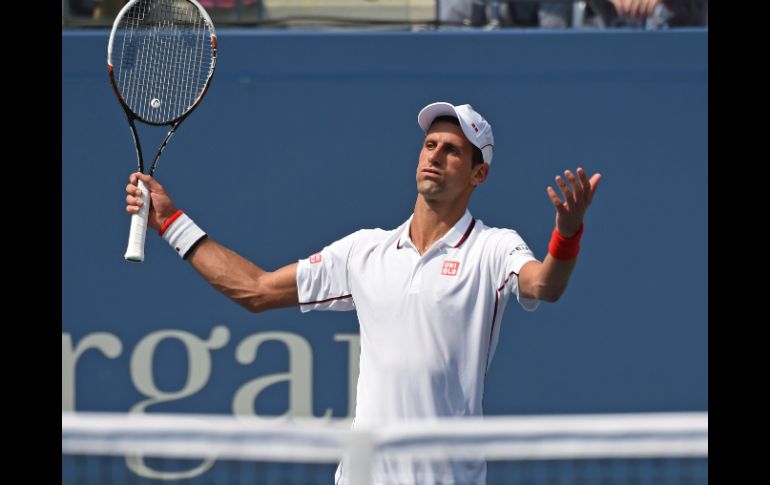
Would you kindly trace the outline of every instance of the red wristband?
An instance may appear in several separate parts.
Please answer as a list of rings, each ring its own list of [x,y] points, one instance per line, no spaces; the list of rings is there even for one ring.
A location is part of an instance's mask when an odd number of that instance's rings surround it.
[[[183,210],[178,210],[175,214],[168,218],[160,229],[159,234],[161,237],[168,228],[177,218],[183,214]]]
[[[578,255],[580,247],[579,243],[583,232],[584,227],[582,223],[580,228],[576,234],[569,238],[567,238],[561,235],[556,228],[554,228],[548,250],[552,257],[559,260],[568,260],[573,259]]]

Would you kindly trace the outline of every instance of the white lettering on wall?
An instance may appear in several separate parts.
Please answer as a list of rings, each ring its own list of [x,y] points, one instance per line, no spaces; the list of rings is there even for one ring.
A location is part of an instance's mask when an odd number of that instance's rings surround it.
[[[136,413],[146,412],[151,405],[188,398],[201,391],[210,380],[212,367],[212,350],[222,349],[231,339],[228,327],[220,325],[213,327],[207,340],[186,331],[173,329],[160,330],[148,334],[137,343],[130,357],[130,377],[134,386],[145,398],[131,407],[129,412]],[[286,347],[288,354],[288,372],[265,375],[247,382],[238,389],[233,397],[232,407],[234,414],[256,416],[266,419],[275,419],[271,416],[258,416],[254,403],[264,390],[277,383],[288,382],[289,394],[286,412],[280,417],[291,416],[313,417],[313,350],[308,341],[300,335],[287,332],[264,332],[249,335],[236,346],[235,357],[240,364],[247,365],[256,362],[260,346],[267,342],[278,342]],[[76,370],[81,356],[90,349],[96,349],[107,358],[115,359],[123,353],[123,344],[116,335],[104,332],[95,332],[84,336],[77,344],[73,345],[71,334],[62,332],[62,411],[76,411]],[[155,384],[154,361],[160,343],[169,340],[177,340],[183,345],[187,355],[186,380],[179,390],[163,391]],[[201,475],[212,467],[214,460],[207,460],[190,470],[174,471],[163,471],[150,468],[142,456],[126,457],[127,466],[135,473],[143,477],[164,480],[181,480]],[[357,381],[359,372],[360,338],[359,334],[336,334],[333,341],[347,343],[348,351],[348,418],[355,415]],[[332,410],[327,408],[319,420],[331,419]]]
[[[115,335],[104,332],[98,332],[87,335],[83,338],[73,350],[71,334],[67,333],[62,333],[62,411],[75,411],[76,372],[77,362],[81,355],[88,349],[93,348],[98,350],[107,357],[113,359],[117,358],[122,352],[122,343]]]
[[[203,340],[189,332],[177,330],[163,330],[150,333],[138,343],[131,357],[130,370],[132,380],[136,388],[149,398],[138,403],[131,408],[130,412],[140,413],[145,411],[149,405],[177,400],[193,395],[202,389],[208,381],[211,373],[211,359],[210,350],[222,348],[226,345],[230,337],[229,329],[224,326],[217,326],[212,329],[208,340]],[[155,384],[153,373],[154,353],[160,342],[167,339],[178,339],[185,346],[188,357],[187,381],[181,390],[173,392],[162,392]],[[148,467],[141,455],[126,456],[127,466],[135,473],[144,477],[165,480],[175,480],[191,478],[199,475],[211,468],[216,460],[208,459],[193,469],[173,472],[155,470]]]
[[[259,347],[266,341],[277,341],[282,343],[287,347],[289,358],[289,372],[275,374],[255,379],[245,384],[236,392],[233,402],[233,414],[238,415],[247,415],[258,416],[254,407],[254,403],[257,397],[264,389],[278,382],[289,381],[289,395],[288,410],[280,417],[289,416],[298,416],[309,417],[313,416],[312,403],[312,349],[309,343],[302,336],[286,332],[265,332],[251,335],[242,341],[236,349],[236,360],[240,363],[245,365],[255,362]],[[321,419],[327,419],[331,417],[332,409],[327,409]]]
[[[360,351],[360,334],[334,334],[334,340],[338,342],[348,342],[348,410],[347,417],[355,417],[357,390],[357,384],[359,373]]]

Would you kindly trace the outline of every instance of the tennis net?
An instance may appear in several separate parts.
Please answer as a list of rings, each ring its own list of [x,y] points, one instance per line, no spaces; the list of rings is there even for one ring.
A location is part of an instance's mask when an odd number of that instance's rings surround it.
[[[126,414],[103,413],[62,413],[62,485],[162,484],[173,483],[217,485],[264,484],[333,484],[338,461],[344,460],[343,473],[349,485],[371,485],[383,477],[383,464],[404,460],[441,467],[449,463],[481,463],[486,469],[486,485],[627,484],[706,484],[708,480],[708,413],[670,413],[542,416],[504,416],[416,421],[379,428],[351,428],[351,420],[271,419],[217,415]]]

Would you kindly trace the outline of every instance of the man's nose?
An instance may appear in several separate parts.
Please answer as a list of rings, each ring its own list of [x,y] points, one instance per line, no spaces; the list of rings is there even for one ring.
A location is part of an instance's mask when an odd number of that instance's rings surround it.
[[[428,162],[432,165],[440,166],[443,162],[444,158],[443,151],[444,153],[443,147],[439,145],[435,147],[435,149],[430,152],[428,158]]]

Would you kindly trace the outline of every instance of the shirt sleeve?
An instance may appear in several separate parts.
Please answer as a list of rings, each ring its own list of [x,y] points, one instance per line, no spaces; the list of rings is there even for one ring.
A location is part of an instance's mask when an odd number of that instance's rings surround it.
[[[520,295],[519,290],[518,278],[520,270],[528,261],[538,261],[534,254],[525,242],[517,232],[512,230],[506,230],[501,243],[498,247],[498,251],[502,258],[502,262],[501,285],[499,289],[503,296],[507,298],[511,295],[516,295],[517,300],[522,307],[527,311],[535,311],[540,304],[540,300],[524,297]]]
[[[319,252],[298,261],[297,276],[297,284],[300,309],[303,313],[313,310],[350,311],[355,309],[355,304],[350,290],[349,277],[349,262],[359,231],[337,241],[325,247]]]

